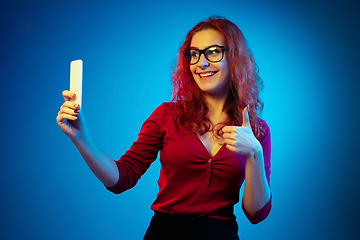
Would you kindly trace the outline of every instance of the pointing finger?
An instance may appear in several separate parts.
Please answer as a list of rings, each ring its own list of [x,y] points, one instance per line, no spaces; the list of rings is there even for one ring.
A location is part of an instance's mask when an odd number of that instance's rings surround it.
[[[222,128],[222,131],[225,133],[230,133],[234,131],[235,131],[235,127],[233,126],[226,126]]]
[[[73,98],[76,98],[76,96],[75,92],[66,90],[65,89],[62,93],[63,97],[65,101],[68,101]]]

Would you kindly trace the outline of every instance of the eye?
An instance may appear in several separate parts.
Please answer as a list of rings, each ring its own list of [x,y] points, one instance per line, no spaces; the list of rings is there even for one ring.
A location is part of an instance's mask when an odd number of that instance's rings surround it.
[[[211,47],[208,49],[206,51],[207,56],[215,56],[221,53],[222,51],[220,47],[214,46],[215,47]]]
[[[199,52],[196,50],[191,50],[190,53],[190,57],[193,58],[197,58],[199,56]]]

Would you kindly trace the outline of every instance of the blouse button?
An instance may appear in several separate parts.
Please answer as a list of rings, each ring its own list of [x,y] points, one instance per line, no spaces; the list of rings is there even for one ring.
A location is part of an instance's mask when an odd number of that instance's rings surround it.
[[[212,159],[209,159],[208,162],[212,162]]]
[[[209,180],[206,180],[206,183],[209,183]]]

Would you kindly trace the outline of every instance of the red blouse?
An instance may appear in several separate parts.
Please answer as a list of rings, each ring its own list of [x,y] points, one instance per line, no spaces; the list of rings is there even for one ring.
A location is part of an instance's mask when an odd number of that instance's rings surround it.
[[[234,205],[239,202],[239,190],[245,178],[245,156],[236,154],[229,150],[223,145],[217,153],[212,157],[196,134],[185,134],[180,131],[176,118],[176,114],[170,103],[162,103],[150,116],[144,123],[136,140],[128,151],[116,162],[119,170],[119,180],[116,186],[107,189],[117,194],[133,187],[157,157],[159,150],[161,166],[160,175],[158,182],[159,190],[156,199],[150,208],[155,211],[174,214],[184,214],[222,219],[235,219],[233,212]],[[269,129],[265,121],[260,120],[265,133],[258,139],[263,147],[266,176],[270,184],[270,154],[271,146]],[[250,216],[243,207],[243,210],[248,219],[255,224],[266,218],[271,208],[271,198],[268,203],[254,215]]]

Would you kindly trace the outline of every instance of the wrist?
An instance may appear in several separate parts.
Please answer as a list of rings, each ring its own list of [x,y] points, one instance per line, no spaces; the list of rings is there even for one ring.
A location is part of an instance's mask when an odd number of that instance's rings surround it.
[[[70,139],[73,143],[75,146],[82,145],[88,145],[86,144],[90,142],[90,139],[88,135],[81,131],[79,131],[71,138]]]
[[[262,147],[260,143],[258,143],[254,149],[248,154],[246,155],[246,159],[250,158],[254,159],[258,159],[260,157],[258,156],[263,156],[263,151]]]

